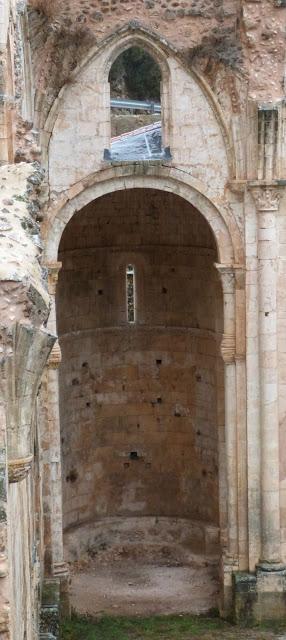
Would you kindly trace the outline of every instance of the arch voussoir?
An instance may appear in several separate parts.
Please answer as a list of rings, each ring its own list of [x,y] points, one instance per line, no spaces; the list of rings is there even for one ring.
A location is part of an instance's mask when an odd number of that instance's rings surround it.
[[[62,199],[57,200],[56,205],[48,207],[46,220],[43,226],[44,258],[45,262],[52,262],[56,260],[61,236],[65,227],[75,213],[93,201],[106,194],[127,189],[137,188],[154,189],[174,193],[187,201],[199,211],[212,229],[217,247],[220,262],[226,264],[243,264],[243,245],[237,225],[230,211],[226,206],[222,207],[209,197],[207,188],[197,180],[185,172],[168,167],[155,165],[133,164],[117,166],[97,172],[83,180],[66,192]]]

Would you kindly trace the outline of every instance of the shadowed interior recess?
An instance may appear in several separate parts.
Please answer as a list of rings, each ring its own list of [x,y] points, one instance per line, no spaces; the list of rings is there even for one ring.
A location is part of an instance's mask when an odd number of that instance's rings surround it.
[[[63,233],[59,254],[62,265],[57,294],[58,329],[62,355],[60,374],[60,399],[63,477],[64,528],[95,521],[104,523],[105,518],[163,517],[188,519],[218,526],[218,411],[223,389],[223,372],[219,349],[222,327],[221,290],[213,264],[217,258],[213,237],[207,224],[196,209],[176,195],[149,189],[132,189],[107,195],[93,202],[74,216]],[[135,323],[128,320],[126,272],[131,264],[134,270],[136,305]]]

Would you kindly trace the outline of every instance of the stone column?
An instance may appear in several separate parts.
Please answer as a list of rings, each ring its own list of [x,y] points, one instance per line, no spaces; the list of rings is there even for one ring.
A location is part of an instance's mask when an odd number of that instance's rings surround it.
[[[240,571],[248,570],[249,566],[248,543],[248,480],[247,457],[247,436],[246,393],[246,299],[245,295],[246,275],[246,271],[244,266],[234,265],[235,283],[235,351],[236,373],[236,394],[237,442],[237,475],[238,497],[238,553],[239,567]]]
[[[223,293],[224,315],[224,331],[221,344],[221,353],[224,363],[225,397],[225,425],[226,459],[227,495],[228,535],[228,541],[227,554],[231,563],[237,561],[238,555],[238,505],[237,482],[237,440],[236,425],[237,421],[236,392],[236,374],[235,351],[235,274],[232,267],[217,264],[216,267],[219,273],[222,285]]]
[[[52,508],[51,535],[52,535],[52,553],[53,575],[60,576],[63,572],[66,573],[66,566],[63,559],[63,533],[62,510],[62,485],[61,462],[60,428],[59,405],[59,393],[58,370],[61,360],[61,353],[58,341],[54,346],[47,364],[47,384],[49,408],[48,407],[49,421],[50,449],[49,448],[50,460],[50,474],[51,486]]]
[[[52,501],[53,512],[52,519],[52,544],[53,566],[53,576],[59,576],[66,575],[67,568],[64,562],[63,543],[62,499],[61,447],[60,435],[59,394],[59,385],[58,370],[61,360],[61,352],[59,344],[57,340],[50,355],[47,365],[48,390],[50,434],[50,457],[51,467]],[[51,299],[51,310],[48,323],[49,329],[53,328],[54,335],[57,335],[56,310],[55,298],[59,272],[62,265],[59,261],[55,263],[48,265],[48,288]]]
[[[52,350],[46,366],[45,377],[42,386],[41,406],[42,428],[41,441],[43,472],[44,536],[45,558],[45,571],[46,577],[42,593],[41,630],[50,632],[57,628],[60,615],[69,615],[69,572],[64,560],[63,537],[61,453],[58,368],[61,361],[61,350],[57,339]],[[57,336],[55,294],[61,262],[46,264],[48,271],[48,287],[51,303],[51,309],[47,327]]]
[[[224,381],[225,415],[224,429],[225,433],[225,461],[227,516],[227,533],[225,546],[222,550],[222,597],[220,608],[223,616],[229,615],[232,609],[233,593],[232,580],[233,573],[239,569],[239,541],[238,518],[238,488],[237,437],[237,394],[235,353],[236,349],[236,339],[235,330],[236,326],[235,313],[236,308],[235,301],[235,273],[232,266],[216,264],[222,285],[224,317],[224,330],[221,343],[221,353],[224,363]]]
[[[262,529],[261,534],[262,542],[260,567],[269,570],[281,569],[279,486],[279,433],[278,400],[277,323],[277,269],[278,259],[277,214],[279,207],[280,194],[278,189],[263,186],[251,189],[256,206],[257,216],[258,285],[259,340],[260,387],[261,461],[261,493]]]
[[[61,360],[61,353],[59,344],[57,339],[47,363],[44,386],[45,397],[44,402],[47,406],[45,407],[44,426],[42,437],[42,456],[44,464],[44,483],[49,499],[49,525],[51,565],[51,572],[53,576],[66,575],[66,567],[63,557],[63,536],[62,513],[62,488],[61,465],[60,427],[59,404],[59,391],[58,370]],[[48,328],[57,336],[55,297],[59,271],[61,267],[60,261],[46,265],[48,269],[48,289],[51,300],[51,309],[48,324]]]

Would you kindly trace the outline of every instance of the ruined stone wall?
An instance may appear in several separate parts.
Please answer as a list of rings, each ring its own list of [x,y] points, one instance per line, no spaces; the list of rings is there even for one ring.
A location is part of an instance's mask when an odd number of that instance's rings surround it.
[[[39,263],[41,251],[38,220],[39,210],[36,203],[42,179],[42,175],[38,165],[24,163],[0,167],[0,218],[1,236],[0,240],[1,318],[1,366],[0,403],[5,409],[1,438],[2,508],[1,555],[3,563],[0,582],[1,608],[0,628],[4,638],[36,638],[38,626],[40,571],[39,567],[42,559],[40,524],[41,518],[40,502],[35,497],[35,485],[41,485],[37,472],[37,460],[33,465],[33,458],[36,436],[35,410],[37,393],[43,366],[54,341],[43,327],[49,312],[49,300],[43,271]]]
[[[30,18],[35,37],[35,71],[36,85],[42,93],[45,88],[49,94],[55,92],[56,85],[60,88],[71,70],[90,46],[96,46],[112,33],[119,30],[128,21],[137,20],[149,30],[166,40],[179,51],[190,65],[197,65],[209,78],[211,84],[215,87],[218,80],[221,89],[236,101],[240,102],[241,76],[249,81],[249,94],[252,99],[269,100],[280,98],[284,94],[281,82],[284,72],[285,51],[284,40],[285,6],[280,0],[219,0],[213,3],[206,0],[195,0],[191,2],[166,0],[108,1],[104,2],[71,0],[63,5],[60,0],[47,1],[29,0],[33,11]],[[66,52],[63,64],[62,51]]]
[[[110,148],[111,127],[110,122],[110,88],[108,82],[108,66],[111,56],[116,54],[117,46],[115,41],[109,51],[105,50],[90,60],[79,74],[75,76],[54,106],[48,127],[44,134],[43,143],[47,144],[48,160],[46,169],[51,193],[59,192],[66,189],[79,180],[104,166],[104,150]],[[170,148],[173,163],[179,168],[192,173],[194,177],[202,181],[206,170],[209,172],[208,181],[210,193],[214,196],[223,192],[230,169],[226,148],[225,132],[212,103],[208,101],[203,87],[193,78],[186,71],[176,59],[170,57],[167,64],[163,65],[162,101],[163,145]],[[132,43],[132,34],[127,34],[126,44]],[[139,45],[144,47],[145,42],[143,38]]]
[[[218,62],[222,57],[233,67],[241,60],[239,37],[236,41],[236,21],[239,15],[239,3],[235,1],[221,0],[214,4],[205,0],[197,0],[191,3],[187,3],[181,0],[175,3],[169,2],[139,0],[135,2],[88,2],[84,5],[76,1],[67,2],[63,7],[61,2],[43,2],[32,0],[30,5],[37,10],[29,14],[33,31],[37,34],[37,55],[35,59],[36,83],[40,90],[47,89],[48,93],[56,91],[52,84],[61,85],[65,77],[80,59],[86,49],[101,42],[112,33],[117,32],[129,21],[136,21],[155,34],[167,40],[187,58],[200,46],[207,51],[202,53],[203,58],[210,52]],[[59,45],[65,50],[66,56],[63,68],[58,68]],[[47,64],[46,70],[42,65],[44,57]]]
[[[217,522],[217,464],[220,470],[220,511],[224,601],[222,612],[232,611],[232,572],[251,570],[252,586],[258,560],[276,564],[269,580],[262,571],[254,615],[262,618],[269,602],[275,618],[286,598],[277,569],[286,558],[285,455],[285,201],[275,191],[285,188],[285,110],[281,101],[285,92],[285,0],[177,0],[89,0],[30,0],[28,16],[23,2],[0,0],[0,164],[0,298],[2,350],[1,391],[1,526],[0,631],[4,639],[34,640],[38,632],[38,595],[45,551],[45,575],[64,572],[61,541],[60,451],[56,368],[61,357],[57,347],[45,376],[41,421],[43,456],[39,477],[39,459],[33,467],[36,396],[44,365],[55,338],[45,331],[50,305],[42,263],[40,234],[50,244],[44,255],[50,255],[51,235],[63,229],[60,206],[73,207],[73,198],[110,179],[104,157],[110,136],[108,69],[121,47],[138,41],[153,54],[162,68],[164,144],[172,149],[171,165],[111,168],[115,188],[122,188],[132,175],[159,175],[164,189],[194,194],[215,233],[219,258],[207,225],[193,209],[189,226],[190,207],[161,195],[143,204],[125,194],[124,212],[122,194],[97,203],[77,216],[62,238],[61,255],[63,265],[58,294],[58,318],[62,349],[61,400],[64,465],[65,525],[110,514],[174,513],[179,504],[185,516]],[[132,260],[137,268],[138,326],[125,326],[124,265]],[[41,171],[30,163],[41,153],[45,169],[44,214],[39,207]],[[277,106],[277,129],[271,125],[262,136],[263,111]],[[224,324],[221,319],[222,303],[212,262],[219,259],[224,295]],[[226,394],[216,345],[221,332]],[[152,488],[161,484],[169,499],[162,502]],[[51,281],[60,265],[49,264]],[[165,468],[169,467],[176,482],[171,484]],[[43,480],[44,528],[40,493]],[[55,307],[49,325],[55,330]],[[140,213],[145,229],[135,224]],[[53,300],[56,285],[53,281],[49,292]],[[138,452],[138,460],[129,458],[130,451]],[[198,503],[198,488],[205,499]],[[278,438],[278,413],[280,424],[280,450]],[[244,238],[247,257],[245,275]],[[166,226],[166,211],[172,221]]]
[[[215,250],[210,232],[199,214],[182,200],[172,195],[149,190],[130,190],[101,198],[76,215],[66,229],[61,242],[59,257],[63,264],[57,294],[58,329],[62,354],[60,374],[61,437],[62,441],[64,527],[110,516],[177,516],[218,523],[218,459],[216,398],[218,353],[217,331],[221,330],[220,290],[213,269]],[[135,266],[136,288],[136,325],[128,326],[126,311],[125,268],[130,263]]]

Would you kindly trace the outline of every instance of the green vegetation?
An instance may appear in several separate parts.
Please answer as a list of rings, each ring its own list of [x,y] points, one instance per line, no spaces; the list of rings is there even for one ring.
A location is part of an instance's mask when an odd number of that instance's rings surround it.
[[[199,617],[187,615],[154,616],[146,617],[112,617],[106,616],[96,619],[74,615],[62,625],[61,634],[61,640],[275,640],[282,640],[281,633],[285,634],[285,626],[265,624],[249,629],[233,626],[217,617]]]
[[[120,54],[111,69],[109,79],[111,86],[111,94],[114,96],[126,97],[130,99],[145,100],[160,101],[160,91],[161,73],[160,68],[151,56],[143,49],[139,47],[132,47]]]
[[[125,617],[105,617],[95,620],[85,617],[79,617],[74,615],[70,621],[66,621],[63,625],[61,638],[64,640],[192,640],[207,632],[223,630],[229,628],[228,624],[217,618],[204,618],[188,616],[161,616],[141,618],[133,617],[129,618]]]

